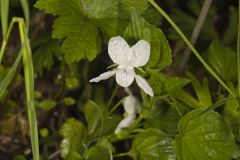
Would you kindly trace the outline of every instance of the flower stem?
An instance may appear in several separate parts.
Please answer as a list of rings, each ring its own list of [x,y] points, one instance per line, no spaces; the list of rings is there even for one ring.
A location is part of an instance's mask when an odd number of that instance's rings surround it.
[[[195,55],[198,59],[208,71],[226,90],[233,96],[235,97],[235,94],[225,83],[213,70],[205,61],[198,52],[193,46],[186,36],[184,34],[180,29],[175,23],[162,8],[159,7],[157,3],[154,2],[154,0],[148,0],[157,10],[172,26],[185,42]]]
[[[123,102],[124,98],[120,100],[117,104],[113,106],[111,110],[109,111],[109,115],[111,115]]]
[[[119,86],[117,85],[114,90],[107,104],[107,108],[109,108],[112,103],[113,99],[116,95],[117,92],[119,88]]]

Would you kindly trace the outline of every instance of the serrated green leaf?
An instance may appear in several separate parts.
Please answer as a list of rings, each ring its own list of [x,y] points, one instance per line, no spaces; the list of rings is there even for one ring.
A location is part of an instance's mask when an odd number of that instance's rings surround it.
[[[198,81],[194,75],[189,72],[187,72],[187,75],[191,81],[195,91],[198,97],[200,104],[204,107],[209,107],[212,103],[211,95],[210,92],[208,83],[208,79],[206,78],[203,79],[203,84],[201,85],[199,81]]]
[[[237,74],[236,70],[237,66],[237,56],[235,52],[231,49],[220,44],[221,43],[215,42],[211,44],[206,53],[206,59],[207,61],[213,68],[223,79],[227,81],[236,80],[237,78]]]
[[[60,39],[67,38],[63,41],[62,48],[62,49],[65,54],[65,60],[69,63],[73,63],[71,62],[82,60],[80,59],[86,58],[91,61],[92,60],[93,60],[100,51],[101,50],[100,45],[100,39],[99,34],[97,28],[83,19],[83,17],[79,16],[71,15],[73,16],[66,16],[58,18],[54,23],[54,25],[53,38],[57,38]]]
[[[54,25],[53,38],[64,39],[62,46],[62,49],[65,55],[65,60],[70,63],[86,58],[91,61],[95,58],[98,53],[100,53],[101,45],[99,28],[103,34],[106,41],[113,36],[121,35],[125,29],[127,25],[128,20],[130,11],[134,7],[138,13],[143,14],[147,8],[148,4],[146,0],[141,0],[137,1],[133,0],[50,0],[38,0],[34,7],[36,7],[43,10],[47,13],[61,16],[55,21]]]
[[[37,49],[33,56],[34,67],[35,73],[39,74],[41,77],[43,74],[43,70],[46,69],[49,71],[52,67],[54,64],[54,55],[59,55],[61,53],[60,48],[60,47],[56,41],[48,41],[48,43],[44,45]]]
[[[149,128],[135,137],[133,141],[132,146],[130,153],[131,156],[136,160],[175,160],[176,158],[175,154],[172,147],[172,138],[165,136],[164,133],[157,129],[151,129]]]
[[[154,92],[155,95],[158,96],[163,95],[167,95],[171,94],[177,90],[181,89],[183,87],[189,83],[191,82],[187,79],[182,78],[178,77],[170,77],[161,73],[160,73],[157,71],[150,71],[151,77],[150,75],[149,82],[150,86],[153,88]]]
[[[82,148],[83,150],[83,145],[85,141],[85,137],[86,135],[85,130],[85,126],[79,121],[73,118],[68,118],[61,127],[60,131],[60,135],[63,136],[63,139],[60,146],[61,148],[61,155],[62,157],[66,157],[69,153],[74,152],[80,152]]]
[[[38,0],[35,5],[36,8],[43,10],[47,13],[49,14],[65,16],[63,15],[76,15],[81,14],[81,12],[83,9],[83,5],[81,0]]]
[[[236,148],[233,136],[229,127],[222,116],[217,113],[213,111],[206,112],[205,114],[199,114],[204,110],[199,109],[193,111],[189,113],[180,120],[179,127],[179,134],[175,140],[175,149],[177,153],[178,160],[201,160],[205,159],[210,160],[230,160]]]
[[[149,67],[161,69],[166,67],[171,64],[172,60],[171,50],[167,40],[165,37],[164,33],[158,28],[152,25],[147,22],[134,11],[132,13],[130,26],[128,26],[125,32],[125,38],[129,40],[130,41],[137,41],[141,39],[143,39],[149,42],[151,46],[151,53],[150,58],[147,64]]]
[[[113,18],[117,18],[118,16],[118,4],[119,6],[118,0],[81,0],[83,4],[84,8],[83,13],[86,18],[91,19],[100,19]]]

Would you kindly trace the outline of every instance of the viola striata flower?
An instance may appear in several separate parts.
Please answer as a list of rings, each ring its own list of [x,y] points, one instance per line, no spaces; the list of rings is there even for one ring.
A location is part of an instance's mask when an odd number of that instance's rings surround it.
[[[133,124],[136,118],[136,114],[140,113],[141,109],[140,104],[137,99],[137,98],[132,95],[128,95],[130,96],[127,96],[124,100],[123,104],[125,112],[124,115],[124,119],[120,121],[120,122],[115,130],[115,134],[117,134],[124,128],[126,128]]]
[[[153,96],[153,92],[152,89],[146,80],[140,76],[135,73],[134,68],[135,67],[140,67],[145,65],[148,61],[150,57],[150,45],[147,41],[143,40],[141,40],[131,47],[130,48],[128,44],[122,37],[118,36],[119,37],[114,37],[110,39],[108,46],[108,51],[109,55],[113,62],[117,64],[117,68],[111,71],[106,72],[97,77],[90,80],[90,82],[99,82],[99,81],[107,79],[115,75],[116,75],[116,80],[119,85],[123,87],[127,87],[131,85],[135,78],[139,87],[143,89],[143,91],[147,93],[148,95]]]

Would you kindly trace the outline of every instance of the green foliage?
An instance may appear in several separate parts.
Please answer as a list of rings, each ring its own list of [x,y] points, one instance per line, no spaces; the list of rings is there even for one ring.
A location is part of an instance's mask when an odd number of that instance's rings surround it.
[[[132,144],[132,148],[130,152],[130,155],[136,160],[165,160],[174,159],[176,158],[175,154],[173,150],[172,143],[172,138],[166,136],[161,130],[148,128],[150,129],[146,129],[143,133],[141,133],[135,137]]]
[[[60,130],[60,135],[64,138],[61,143],[61,155],[63,158],[65,157],[72,152],[77,151],[75,152],[79,152],[82,148],[83,150],[83,146],[82,144],[84,143],[86,134],[85,131],[85,126],[79,121],[73,118],[70,118],[65,121]]]
[[[135,1],[131,0],[93,0],[89,1],[81,0],[73,0],[69,1],[65,0],[61,1],[57,0],[50,1],[46,0],[38,0],[35,6],[36,7],[43,10],[47,13],[60,16],[55,22],[53,27],[54,29],[53,33],[53,37],[59,39],[64,39],[62,46],[62,50],[64,53],[65,60],[70,63],[86,58],[91,61],[101,52],[101,48],[100,30],[104,35],[105,39],[109,39],[109,38],[117,35],[121,35],[125,29],[127,25],[126,21],[128,20],[129,14],[132,9],[132,7],[136,9],[138,13],[143,14],[146,9],[147,9],[148,5],[146,0]]]
[[[175,149],[179,160],[190,160],[194,159],[199,160],[205,159],[214,160],[218,159],[219,160],[230,160],[232,157],[236,147],[232,133],[228,125],[225,121],[223,117],[214,111],[210,111],[206,113],[202,114],[203,110],[199,109],[200,110],[195,110],[189,113],[180,120],[179,127],[179,134],[175,140]]]
[[[167,40],[166,39],[164,33],[159,29],[145,21],[144,19],[137,14],[137,12],[133,12],[131,18],[131,22],[129,26],[127,28],[124,34],[126,38],[130,41],[137,41],[141,39],[143,39],[149,42],[151,46],[151,54],[150,59],[147,65],[152,68],[157,68],[161,69],[166,67],[171,64],[172,61],[171,50]]]
[[[194,75],[189,72],[187,72],[187,76],[191,79],[192,85],[197,95],[198,99],[200,103],[203,107],[209,107],[212,103],[212,101],[210,92],[208,83],[208,79],[206,78],[203,79],[203,83],[202,86],[198,80],[194,76]]]
[[[56,101],[49,99],[50,100],[45,100],[40,102],[38,105],[39,108],[46,110],[50,110],[56,107],[57,103]]]
[[[54,64],[54,57],[60,57],[61,53],[60,48],[57,42],[55,41],[50,41],[46,43],[48,44],[43,45],[35,51],[33,58],[34,64],[34,69],[35,73],[39,74],[41,77],[43,74],[44,69],[47,69],[49,71],[51,70]]]
[[[233,80],[237,80],[237,74],[236,70],[237,66],[237,56],[236,54],[231,48],[223,46],[219,43],[217,42],[215,42],[211,44],[206,53],[206,59],[208,62],[223,79],[229,81]]]
[[[183,87],[189,83],[190,81],[188,79],[177,77],[171,77],[158,72],[157,70],[154,70],[150,71],[150,73],[151,75],[149,81],[150,84],[153,88],[155,95],[155,96],[166,95],[170,95],[177,90],[181,89]]]
[[[94,160],[98,159],[105,160],[110,160],[112,156],[112,152],[115,150],[111,143],[105,138],[104,138],[102,139],[101,139],[99,143],[96,145],[90,148],[89,149],[86,154],[86,158],[84,159],[89,160]]]
[[[160,129],[165,132],[170,133],[177,133],[178,129],[178,124],[180,117],[175,109],[171,107],[170,106],[169,108],[167,104],[161,105],[159,104],[154,106],[153,111],[151,111],[152,115],[144,122],[144,128],[156,128]]]

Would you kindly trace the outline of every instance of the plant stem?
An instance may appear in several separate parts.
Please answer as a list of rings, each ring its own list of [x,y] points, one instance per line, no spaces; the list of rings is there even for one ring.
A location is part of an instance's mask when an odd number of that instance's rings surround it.
[[[199,16],[195,26],[192,33],[190,41],[194,47],[195,43],[196,45],[197,40],[202,28],[208,13],[210,7],[212,2],[212,0],[205,0],[205,1],[203,5]],[[186,48],[183,54],[183,57],[181,62],[179,66],[180,71],[182,71],[184,69],[186,64],[189,59],[191,51],[189,48]]]
[[[124,100],[124,98],[120,100],[117,104],[113,106],[109,113],[110,116],[123,102]]]
[[[238,65],[237,63],[238,69],[238,94],[240,97],[240,3],[239,1],[238,12],[238,33],[237,48],[237,61]]]
[[[127,153],[120,153],[112,156],[115,157],[120,157],[129,156],[129,152],[125,152]]]
[[[198,59],[208,71],[226,90],[233,96],[235,97],[235,94],[225,83],[213,70],[205,61],[187,38],[180,29],[175,23],[167,14],[166,12],[159,7],[157,3],[154,2],[154,0],[148,0],[157,10],[172,26],[185,42],[195,55]]]
[[[116,86],[107,104],[107,108],[109,108],[111,104],[113,99],[116,95],[117,91],[118,91],[119,87],[117,84]]]
[[[3,41],[2,44],[0,54],[0,65],[4,54],[4,52],[5,52],[9,37],[10,37],[13,27],[15,23],[18,23],[18,21],[16,17],[15,17],[11,20],[10,25],[7,31],[6,36],[5,36]]]

